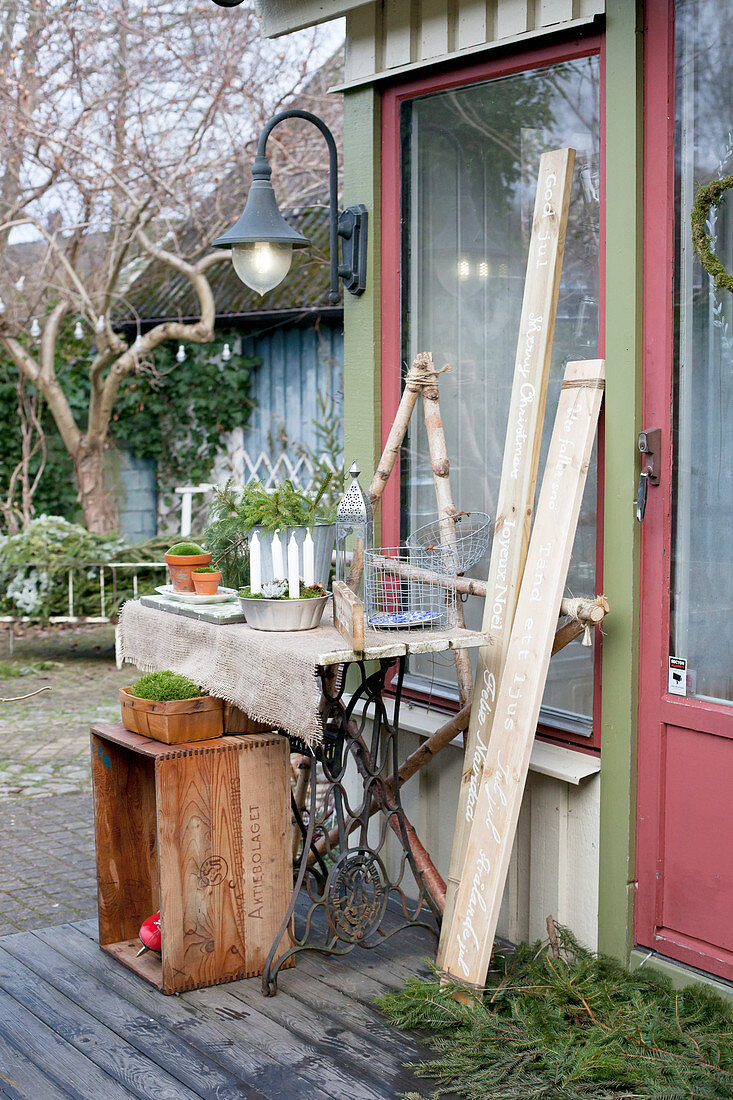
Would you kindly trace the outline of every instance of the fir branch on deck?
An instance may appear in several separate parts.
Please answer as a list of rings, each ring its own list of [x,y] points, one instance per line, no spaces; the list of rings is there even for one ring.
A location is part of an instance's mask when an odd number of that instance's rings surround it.
[[[401,1028],[429,1031],[435,1059],[411,1066],[417,1074],[435,1082],[429,1097],[460,1094],[472,1100],[608,1100],[654,1097],[658,1100],[692,1098],[719,1100],[733,1096],[733,1012],[720,998],[696,985],[675,991],[664,977],[649,970],[629,972],[614,959],[595,955],[582,948],[567,930],[557,926],[561,956],[554,959],[545,944],[521,945],[510,955],[495,955],[484,994],[476,994],[467,1005],[453,998],[451,985],[441,987],[438,974],[430,980],[412,979],[403,990],[381,997],[378,1004],[392,1024]],[[413,1094],[411,1100],[425,1100]]]

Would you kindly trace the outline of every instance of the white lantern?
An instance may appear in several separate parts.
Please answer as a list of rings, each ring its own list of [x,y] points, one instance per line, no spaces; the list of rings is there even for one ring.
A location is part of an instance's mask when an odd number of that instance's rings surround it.
[[[336,579],[344,582],[348,580],[353,562],[356,566],[355,572],[361,577],[363,573],[363,552],[372,548],[373,542],[373,509],[369,499],[362,489],[358,479],[360,471],[355,461],[349,471],[352,480],[337,509],[335,545],[336,549]]]

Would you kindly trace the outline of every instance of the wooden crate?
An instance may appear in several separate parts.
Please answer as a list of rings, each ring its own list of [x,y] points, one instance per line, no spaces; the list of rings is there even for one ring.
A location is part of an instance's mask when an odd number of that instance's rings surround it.
[[[119,724],[91,728],[100,942],[102,949],[168,995],[260,974],[286,911],[292,891],[290,796],[287,739],[275,733],[257,733],[171,747],[130,732]],[[139,928],[144,918],[161,909],[162,957],[149,952],[137,958]]]

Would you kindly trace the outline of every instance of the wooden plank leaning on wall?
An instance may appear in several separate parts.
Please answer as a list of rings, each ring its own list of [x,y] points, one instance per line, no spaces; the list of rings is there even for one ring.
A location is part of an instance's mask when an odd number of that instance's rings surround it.
[[[475,810],[450,926],[444,925],[444,974],[474,988],[483,988],[490,960],[509,861],[556,630],[557,610],[565,584],[603,393],[605,373],[603,360],[568,363],[562,388],[506,659],[496,698],[495,719],[476,796]]]
[[[529,541],[562,265],[575,157],[573,149],[558,149],[541,155],[512,392],[484,610],[482,630],[490,635],[490,644],[479,651],[478,662],[446,895],[446,906],[437,964],[442,965],[446,940],[473,814],[493,717],[493,702],[505,658]]]

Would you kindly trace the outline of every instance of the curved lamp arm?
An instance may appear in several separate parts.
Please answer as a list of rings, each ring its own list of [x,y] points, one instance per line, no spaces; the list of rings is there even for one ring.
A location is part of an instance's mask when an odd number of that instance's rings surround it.
[[[261,132],[258,142],[257,157],[267,161],[266,147],[271,131],[282,121],[293,118],[299,118],[310,122],[317,127],[325,139],[329,156],[329,227],[330,249],[330,283],[329,300],[331,304],[338,304],[340,297],[338,281],[339,277],[338,246],[338,160],[335,140],[329,128],[318,116],[301,109],[288,109],[278,113],[270,119]]]
[[[214,247],[231,248],[234,265],[240,278],[261,294],[279,284],[287,273],[293,249],[306,247],[311,243],[281,216],[271,180],[272,172],[266,150],[268,138],[275,126],[286,119],[299,118],[312,123],[323,135],[329,153],[329,194],[330,278],[329,301],[333,306],[340,302],[339,279],[350,293],[358,296],[364,292],[366,285],[368,215],[365,205],[353,205],[340,213],[338,209],[338,169],[336,143],[328,126],[317,116],[307,111],[293,108],[280,112],[267,122],[259,136],[257,151],[252,167],[252,182],[243,214],[234,224],[213,242]],[[258,244],[270,244],[269,268],[264,279],[255,274]],[[339,263],[339,238],[342,238],[341,259]]]

